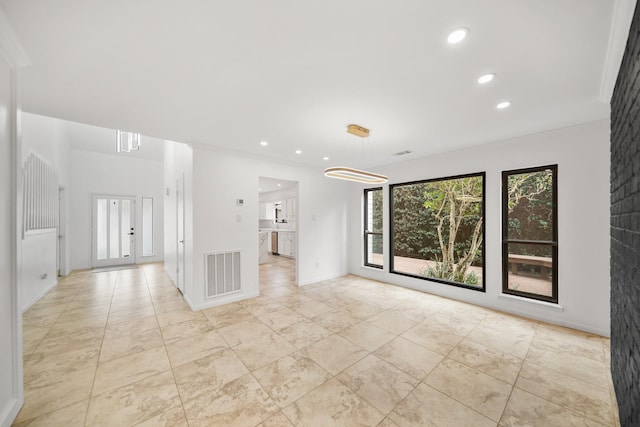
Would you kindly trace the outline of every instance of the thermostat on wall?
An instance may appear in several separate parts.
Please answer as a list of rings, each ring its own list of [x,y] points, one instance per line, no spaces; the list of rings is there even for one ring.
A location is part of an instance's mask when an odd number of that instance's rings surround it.
[[[244,203],[244,199],[237,199],[237,201],[236,201],[238,206],[241,207],[242,207]]]

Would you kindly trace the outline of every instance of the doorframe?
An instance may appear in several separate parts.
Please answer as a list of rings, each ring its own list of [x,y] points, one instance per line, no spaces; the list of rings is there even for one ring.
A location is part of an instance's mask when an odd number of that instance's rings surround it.
[[[131,254],[131,262],[114,264],[112,265],[133,265],[137,264],[138,239],[137,224],[138,215],[135,208],[138,197],[134,195],[119,195],[99,193],[91,193],[90,198],[90,236],[91,258],[90,263],[92,268],[108,267],[110,264],[100,265],[94,265],[95,257],[96,259],[94,251],[98,248],[94,244],[95,234],[94,225],[94,199],[102,197],[109,199],[113,198],[116,199],[132,199],[133,219],[131,223],[134,229],[134,241],[133,250]],[[121,213],[121,205],[119,208]]]
[[[176,286],[179,291],[184,294],[185,276],[185,266],[186,262],[185,255],[186,251],[185,244],[185,196],[184,198],[185,190],[185,178],[183,172],[176,181]],[[182,222],[182,242],[180,239],[180,203],[178,202],[181,197],[182,201],[182,210],[181,214]],[[180,256],[180,245],[182,245],[182,256]],[[179,270],[181,266],[183,270]]]

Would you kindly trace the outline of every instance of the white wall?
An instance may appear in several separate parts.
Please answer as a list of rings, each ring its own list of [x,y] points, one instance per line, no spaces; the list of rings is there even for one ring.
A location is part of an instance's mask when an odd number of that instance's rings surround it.
[[[18,230],[21,226],[20,214],[21,210],[20,204],[21,200],[20,186],[17,177],[20,152],[19,137],[18,102],[18,67],[21,65],[18,60],[19,52],[24,55],[17,42],[3,12],[0,8],[0,78],[0,426],[9,427],[15,418],[24,401],[22,346],[22,327],[21,312],[19,308],[19,265],[21,254],[21,245],[18,239]],[[26,64],[26,56],[22,57]]]
[[[353,185],[350,193],[349,244],[349,269],[351,273],[533,318],[567,326],[608,336],[610,328],[609,223],[609,121],[600,121],[536,134],[406,162],[378,169],[390,177],[390,184],[476,172],[486,171],[486,255],[486,294],[452,286],[388,273],[389,255],[386,249],[384,271],[363,267],[362,208],[362,186]],[[558,307],[521,298],[501,296],[501,171],[542,165],[558,164],[558,224],[559,240]],[[388,185],[384,185],[385,203],[384,247],[389,248]]]
[[[54,228],[44,230],[39,230],[26,233],[22,240],[22,274],[20,302],[23,312],[36,302],[57,283],[58,230]],[[65,121],[33,114],[22,113],[22,165],[30,154],[34,153],[47,162],[56,172],[59,186],[69,189],[70,181],[70,145]],[[59,266],[63,276],[69,272],[69,257],[64,255],[69,254],[69,238],[63,240],[63,263]],[[69,230],[69,219],[68,214],[62,225],[65,230]],[[65,206],[65,211],[69,213],[69,202],[68,197],[63,202]]]
[[[317,170],[213,151],[199,147],[193,150],[193,286],[185,293],[191,306],[195,308],[201,308],[230,301],[224,298],[205,300],[204,275],[204,253],[240,250],[242,259],[241,271],[243,287],[242,294],[232,299],[240,299],[258,295],[258,205],[259,201],[258,188],[260,176],[284,179],[298,182],[298,210],[297,221],[298,239],[297,274],[299,285],[346,275],[347,184],[325,178],[321,170]],[[235,203],[238,198],[244,199],[244,207],[238,207]]]
[[[125,153],[106,154],[97,152],[71,149],[71,173],[70,218],[72,226],[69,230],[71,245],[71,268],[75,270],[91,268],[91,194],[130,196],[136,196],[136,263],[156,262],[164,260],[164,245],[163,234],[164,230],[163,185],[163,164],[159,161],[130,157]],[[154,205],[154,257],[142,257],[141,211],[142,207],[142,197],[152,197]]]
[[[185,144],[165,140],[164,147],[164,262],[165,270],[173,282],[177,285],[177,216],[176,194],[177,182],[180,177],[184,177],[184,208],[185,214],[184,218],[185,232],[184,240],[185,252],[185,284],[192,284],[193,264],[193,257],[192,253],[193,243],[193,220],[192,183],[193,153],[191,147]]]

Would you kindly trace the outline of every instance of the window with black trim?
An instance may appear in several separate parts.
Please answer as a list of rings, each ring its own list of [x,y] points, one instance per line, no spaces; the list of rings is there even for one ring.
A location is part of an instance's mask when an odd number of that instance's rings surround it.
[[[546,166],[502,172],[503,199],[502,250],[503,278],[503,293],[554,303],[558,303],[558,283],[557,279],[558,265],[557,198],[557,165]]]
[[[390,228],[391,272],[408,276],[484,291],[485,276],[484,253],[484,216],[485,172],[399,184],[390,185]]]
[[[367,267],[383,268],[383,193],[382,188],[364,189],[364,262]]]

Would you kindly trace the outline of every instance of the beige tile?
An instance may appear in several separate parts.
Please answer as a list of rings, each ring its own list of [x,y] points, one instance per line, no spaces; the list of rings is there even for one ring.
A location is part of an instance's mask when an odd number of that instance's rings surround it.
[[[277,404],[283,408],[332,377],[329,373],[310,358],[298,352],[282,358],[253,372],[254,376]]]
[[[75,334],[52,337],[45,336],[44,338],[37,347],[35,351],[47,354],[65,353],[72,350],[87,349],[99,349],[102,343],[104,333],[104,329],[98,328],[82,334]]]
[[[313,318],[313,321],[317,323],[321,326],[335,333],[341,330],[354,325],[361,322],[361,320],[344,311],[339,310],[335,310],[317,316]]]
[[[382,311],[379,307],[369,304],[362,302],[355,302],[342,307],[342,310],[347,312],[357,319],[363,320],[367,319],[381,312]]]
[[[421,380],[441,362],[444,356],[440,354],[427,349],[406,339],[401,337],[397,337],[374,352],[377,356],[416,378]]]
[[[173,370],[177,386],[183,401],[194,399],[202,394],[214,391],[221,386],[246,374],[249,372],[243,363],[231,349],[223,349],[202,358],[175,368]]]
[[[133,320],[140,319],[151,316],[155,316],[155,312],[153,306],[147,306],[120,311],[113,311],[109,313],[108,323],[111,324]]]
[[[87,411],[89,400],[85,400],[42,415],[38,417],[12,424],[13,427],[49,427],[66,426],[70,427],[79,426],[84,426],[85,418]]]
[[[603,425],[583,416],[579,415],[524,391],[516,387],[513,391],[506,407],[500,423],[500,427],[519,427],[523,426],[540,427],[556,426],[577,427],[602,427]]]
[[[497,422],[500,418],[510,394],[512,386],[487,375],[450,359],[445,359],[427,376],[424,382],[433,388],[442,392]]]
[[[169,325],[162,328],[162,335],[166,344],[169,344],[176,341],[205,333],[214,330],[214,328],[205,316],[200,317],[200,318],[189,320],[174,324]]]
[[[167,301],[159,303],[154,303],[154,309],[157,314],[180,310],[191,310],[187,304],[184,300],[180,298],[181,299],[176,299],[171,301]]]
[[[375,350],[395,337],[395,335],[367,322],[362,322],[341,331],[337,334],[370,352]]]
[[[341,372],[336,378],[371,404],[383,414],[387,414],[414,389],[420,381],[374,355],[370,355]]]
[[[164,346],[164,342],[161,334],[158,329],[152,329],[135,335],[131,335],[113,339],[105,337],[100,354],[100,363],[105,363],[118,358],[128,356],[148,350]]]
[[[282,337],[275,333],[271,333],[240,344],[233,349],[238,356],[248,368],[252,371],[295,351],[297,349],[290,344]]]
[[[276,331],[286,328],[297,323],[303,322],[307,320],[306,317],[290,309],[286,308],[285,309],[260,316],[257,318],[260,320],[272,329]]]
[[[228,347],[226,341],[217,332],[212,331],[172,343],[166,346],[170,361],[174,368],[209,355],[216,352],[224,349]]]
[[[23,327],[23,353],[28,354],[34,351],[49,331],[49,327],[42,327],[33,326],[29,327]]]
[[[601,337],[591,334],[557,326],[548,324],[540,324],[536,331],[532,345],[543,350],[573,354],[579,354],[584,357],[594,360],[600,361],[604,361],[604,344],[606,340]]]
[[[284,309],[286,307],[273,300],[269,298],[256,303],[252,303],[245,306],[244,308],[255,316],[258,317],[264,315]]]
[[[611,398],[608,388],[596,386],[590,383],[544,368],[537,366],[525,361],[515,386],[548,401],[549,401],[606,425],[613,423],[613,413],[611,405]]]
[[[105,333],[105,338],[110,340],[127,337],[138,335],[153,330],[159,331],[158,323],[155,316],[146,317],[129,321],[111,324],[108,324]]]
[[[380,422],[377,426],[378,427],[397,427],[399,426],[388,418],[386,418]]]
[[[283,413],[280,412],[272,416],[256,427],[293,427],[293,425]]]
[[[320,341],[302,349],[302,353],[309,357],[333,375],[335,375],[364,357],[368,354],[365,350],[336,335],[332,335]]]
[[[404,332],[401,336],[404,338],[431,350],[439,353],[446,356],[465,336],[456,334],[453,327],[447,331],[437,325],[436,327],[422,323],[421,323]]]
[[[366,320],[366,321],[395,334],[400,334],[404,332],[417,324],[417,322],[399,313],[387,310],[389,311],[384,311]]]
[[[496,427],[495,422],[440,392],[421,382],[387,417],[399,426],[408,427],[422,427],[426,426],[449,427]]]
[[[507,353],[492,349],[474,341],[465,339],[448,355],[448,357],[470,367],[474,368],[488,375],[510,384],[514,384],[517,377],[523,361],[522,359]]]
[[[224,327],[248,321],[255,321],[256,317],[252,314],[243,308],[239,307],[231,311],[221,312],[218,314],[209,314],[205,313],[207,317],[211,323],[215,328],[224,328]]]
[[[331,331],[311,321],[307,321],[303,322],[297,323],[286,328],[279,330],[278,334],[284,338],[296,348],[301,348],[321,340],[331,335]]]
[[[155,416],[135,425],[137,427],[188,427],[188,423],[183,409],[181,406],[166,410]]]
[[[334,310],[334,308],[328,305],[318,301],[310,300],[313,302],[308,302],[297,305],[294,307],[292,309],[308,318],[312,318],[314,317]]]
[[[598,386],[605,386],[610,376],[610,369],[605,362],[584,357],[582,353],[570,353],[544,350],[534,344],[529,350],[526,357],[527,361],[535,365],[541,366],[591,383]]]
[[[92,395],[96,396],[160,373],[171,369],[171,367],[164,347],[159,347],[115,359],[98,365]]]
[[[302,427],[311,426],[376,426],[385,416],[377,410],[354,392],[334,378],[329,380],[300,399],[285,408],[283,412],[294,425]]]
[[[31,388],[36,388],[56,383],[61,378],[69,374],[80,371],[91,370],[95,370],[98,363],[99,349],[90,347],[71,350],[67,352],[51,354],[36,352],[28,355],[24,357],[24,381],[25,385]]]
[[[112,426],[117,427],[137,424],[153,418],[159,415],[180,407],[181,403],[171,372],[167,371],[114,390],[96,397],[92,397],[87,414],[86,426]]]
[[[72,309],[68,308],[64,311],[58,319],[58,322],[67,322],[75,320],[80,320],[97,317],[104,316],[106,322],[106,317],[110,309],[111,305],[109,304],[101,304],[101,305],[73,308]]]
[[[32,387],[27,384],[25,386],[25,403],[15,422],[21,422],[70,405],[82,401],[89,399],[93,379],[95,375],[95,367],[69,373],[63,376],[56,376],[54,381],[47,381],[47,385],[38,386],[37,384]]]
[[[250,340],[273,333],[273,330],[257,319],[253,320],[247,321],[220,328],[218,331],[229,345],[233,347]]]
[[[527,333],[523,335],[509,334],[481,325],[476,328],[468,335],[468,339],[498,351],[510,354],[520,358],[524,358],[528,352],[533,336]]]
[[[253,426],[262,422],[278,412],[278,407],[250,373],[229,383],[225,384],[214,391],[205,394],[196,399],[185,402],[184,407],[190,427],[207,426]]]
[[[164,327],[178,323],[190,320],[195,320],[200,319],[204,317],[203,313],[199,311],[195,312],[188,309],[184,309],[171,311],[161,313],[157,313],[157,317],[158,323],[160,327]]]

